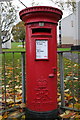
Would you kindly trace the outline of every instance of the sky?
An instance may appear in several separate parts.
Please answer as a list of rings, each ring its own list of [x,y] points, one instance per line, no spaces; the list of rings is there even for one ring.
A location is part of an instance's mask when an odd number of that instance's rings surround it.
[[[34,0],[35,2],[35,6],[38,4],[42,6],[48,6],[57,7],[57,5],[56,5],[49,0]],[[20,21],[19,16],[19,11],[20,11],[25,8],[25,6],[21,4],[18,0],[16,0],[16,4],[15,5],[15,0],[13,0],[13,4],[16,6],[19,6],[18,17],[19,22]],[[21,0],[27,7],[31,7],[32,5],[32,0]],[[72,13],[67,9],[66,11],[63,11],[63,18],[69,15],[70,14]],[[54,1],[55,1],[56,0],[54,0]],[[17,20],[17,22],[18,22],[18,21]]]
[[[35,7],[39,2],[39,5],[44,6],[48,6],[57,7],[58,9],[57,5],[56,5],[49,0],[35,0],[35,4],[36,2]],[[14,5],[19,6],[18,16],[18,20],[15,22],[18,23],[20,21],[19,12],[20,11],[23,9],[25,9],[25,6],[21,4],[18,0],[16,0],[16,4],[15,5],[15,0],[13,0],[14,4]],[[32,0],[21,0],[27,7],[31,7],[32,5]],[[66,11],[63,11],[63,18],[69,15],[70,14],[72,13],[67,9]],[[59,34],[59,29],[58,27],[57,33]],[[56,0],[54,0],[54,1],[55,1]],[[58,39],[59,41],[59,38]]]
[[[53,3],[48,0],[42,0],[38,1],[40,0],[35,0],[36,5],[38,2],[39,4],[40,5],[51,6],[52,4]],[[31,4],[33,0],[21,0],[27,7],[31,7],[33,5]],[[20,5],[20,9],[25,8],[23,5],[22,6],[18,0],[16,0],[16,6],[17,4]],[[15,4],[15,0],[13,0],[14,2]]]

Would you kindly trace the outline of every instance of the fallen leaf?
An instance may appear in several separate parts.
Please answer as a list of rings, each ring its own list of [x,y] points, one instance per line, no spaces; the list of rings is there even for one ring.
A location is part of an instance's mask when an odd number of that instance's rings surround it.
[[[20,92],[18,93],[22,94],[22,90],[17,90],[17,92]]]
[[[19,115],[20,113],[21,112],[17,111],[12,113],[9,115],[9,118],[16,118],[16,115]]]
[[[19,106],[21,107],[19,108],[25,108],[26,106],[26,104],[25,103],[21,103]]]
[[[4,113],[3,118],[7,118],[8,117],[8,113],[6,111],[5,114]]]
[[[75,118],[80,118],[80,115],[76,115]]]
[[[66,89],[65,91],[64,89],[64,92],[68,92],[69,90],[70,89]]]
[[[70,96],[70,94],[64,93],[65,96],[68,97]]]
[[[80,111],[80,103],[76,103],[75,105],[74,103],[74,108],[79,109]]]
[[[77,103],[78,100],[75,96],[74,98],[76,101]]]
[[[75,112],[72,112],[67,110],[68,111],[64,111],[66,112],[62,114],[59,116],[62,118],[69,118],[74,115],[75,115]]]
[[[3,117],[0,115],[0,120],[2,120]]]
[[[60,97],[56,100],[59,102],[61,101],[61,96],[58,96]]]
[[[16,98],[17,100],[22,99],[22,96],[19,96]]]
[[[6,67],[6,69],[13,70],[13,68],[11,67]]]
[[[7,101],[9,104],[14,103],[14,100],[12,99],[7,99]]]

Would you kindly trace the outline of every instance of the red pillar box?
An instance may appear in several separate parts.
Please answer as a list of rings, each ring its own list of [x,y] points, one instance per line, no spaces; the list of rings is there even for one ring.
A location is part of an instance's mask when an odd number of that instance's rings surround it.
[[[25,22],[26,28],[26,89],[27,87],[26,96],[26,105],[27,109],[26,114],[27,114],[27,118],[37,118],[42,120],[42,118],[45,120],[49,119],[49,120],[54,118],[57,116],[58,112],[57,107],[58,109],[57,102],[57,24],[60,19],[61,19],[62,15],[62,11],[56,8],[45,6],[37,6],[33,7],[32,7],[24,9],[21,11],[20,12],[20,18]]]

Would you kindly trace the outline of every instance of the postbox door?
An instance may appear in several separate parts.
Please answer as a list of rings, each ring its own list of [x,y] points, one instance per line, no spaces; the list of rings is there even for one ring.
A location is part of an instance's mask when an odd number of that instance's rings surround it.
[[[57,62],[56,55],[56,40],[55,36],[53,37],[33,37],[29,40],[27,42],[27,98],[28,96],[27,102],[28,108],[34,111],[50,111],[56,109],[57,109],[57,80],[56,76],[57,72],[57,65],[56,60]]]

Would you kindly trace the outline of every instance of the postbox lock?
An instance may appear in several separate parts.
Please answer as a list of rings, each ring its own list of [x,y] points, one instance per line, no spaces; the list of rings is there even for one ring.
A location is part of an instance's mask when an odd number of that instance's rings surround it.
[[[44,26],[44,22],[39,22],[39,26]]]
[[[49,78],[53,78],[54,76],[53,72],[52,74],[49,74]]]

